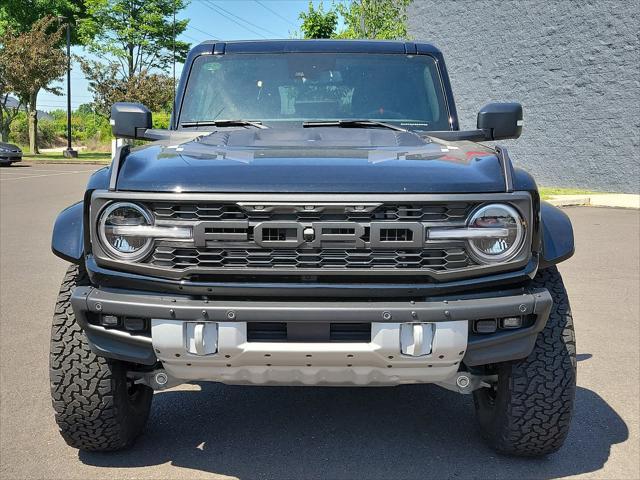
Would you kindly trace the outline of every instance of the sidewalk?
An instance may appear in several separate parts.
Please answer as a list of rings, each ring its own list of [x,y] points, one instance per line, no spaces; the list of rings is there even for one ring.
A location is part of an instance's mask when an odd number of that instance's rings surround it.
[[[556,206],[585,206],[608,207],[636,209],[640,209],[640,195],[634,194],[583,194],[581,195],[556,195],[551,197],[548,202]]]

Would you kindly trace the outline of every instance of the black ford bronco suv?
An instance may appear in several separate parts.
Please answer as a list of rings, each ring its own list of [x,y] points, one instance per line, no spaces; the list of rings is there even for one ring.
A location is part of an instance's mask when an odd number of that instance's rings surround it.
[[[73,263],[63,281],[53,321],[50,363],[53,404],[62,436],[72,446],[85,450],[115,450],[130,446],[145,427],[154,391],[197,380],[249,385],[372,386],[431,383],[474,397],[480,434],[499,452],[537,457],[558,450],[568,434],[576,385],[575,337],[568,298],[556,264],[570,257],[574,249],[572,227],[565,213],[541,201],[534,180],[524,171],[514,167],[505,148],[477,143],[520,137],[523,110],[518,103],[490,103],[479,111],[476,130],[461,132],[443,55],[430,44],[403,42],[286,40],[282,41],[205,42],[192,49],[184,66],[169,130],[152,129],[151,112],[139,104],[115,103],[111,120],[115,137],[152,141],[139,147],[121,146],[111,165],[92,174],[82,201],[63,211],[55,221],[52,252]]]

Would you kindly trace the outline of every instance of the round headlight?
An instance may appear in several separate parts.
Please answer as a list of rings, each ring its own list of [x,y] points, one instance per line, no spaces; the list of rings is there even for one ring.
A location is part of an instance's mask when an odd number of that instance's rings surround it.
[[[504,204],[490,204],[482,207],[473,214],[468,224],[468,228],[479,229],[492,229],[490,234],[485,237],[481,236],[469,241],[472,252],[482,261],[486,263],[505,261],[515,255],[521,247],[524,237],[524,227],[520,216],[514,208]]]
[[[152,226],[152,219],[149,213],[141,207],[135,204],[127,202],[117,202],[107,206],[100,215],[98,230],[101,242],[109,255],[117,259],[133,261],[138,260],[147,255],[152,245],[152,239],[148,236],[142,236],[136,232],[136,227]]]

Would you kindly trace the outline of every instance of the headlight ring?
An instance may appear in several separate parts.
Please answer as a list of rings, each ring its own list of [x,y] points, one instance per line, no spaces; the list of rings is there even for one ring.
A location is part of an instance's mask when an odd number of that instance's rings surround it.
[[[100,214],[98,225],[98,233],[101,244],[109,256],[119,260],[136,261],[146,257],[152,248],[153,241],[152,237],[127,233],[118,233],[118,227],[130,227],[149,226],[153,225],[152,216],[142,207],[132,202],[115,202],[106,206]]]
[[[468,222],[468,227],[475,229],[487,228],[502,229],[506,232],[502,237],[470,239],[468,243],[471,252],[481,263],[497,263],[509,260],[518,254],[524,242],[525,234],[525,225],[518,211],[510,205],[504,204],[489,204],[481,207],[473,213]]]

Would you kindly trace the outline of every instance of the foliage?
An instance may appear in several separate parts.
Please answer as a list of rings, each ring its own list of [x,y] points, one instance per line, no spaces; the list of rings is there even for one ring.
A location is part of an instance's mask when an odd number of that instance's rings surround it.
[[[28,145],[29,142],[28,131],[29,133],[28,126],[27,116],[25,112],[19,112],[14,119],[15,120],[11,123],[9,135],[9,142],[14,143],[20,145]]]
[[[152,123],[153,128],[158,129],[168,129],[170,124],[170,112],[158,112],[153,114]]]
[[[122,101],[139,102],[144,104],[153,111],[171,111],[173,96],[173,78],[167,75],[158,73],[150,73],[144,70],[130,78],[117,78],[118,65],[114,63],[107,64],[91,60],[79,59],[82,70],[89,83],[89,90],[93,93],[94,99],[92,106],[97,113],[107,119],[110,115],[110,108],[113,103]]]
[[[87,146],[93,151],[109,151],[110,143],[112,137],[111,128],[108,118],[95,112],[89,104],[82,104],[72,114],[72,137],[74,146],[82,145]],[[66,110],[60,109],[49,112],[51,119],[41,119],[38,123],[38,134],[41,147],[57,147],[66,145],[67,127]],[[21,145],[28,145],[28,129],[27,116],[25,112],[20,112],[11,126],[9,141]],[[169,127],[170,113],[166,112],[153,112],[153,127],[165,129]]]
[[[23,33],[19,33],[8,27],[0,38],[0,64],[6,90],[15,93],[19,100],[26,105],[29,115],[29,132],[30,148],[32,152],[38,152],[37,139],[37,122],[36,105],[38,93],[43,89],[55,94],[59,94],[59,90],[49,86],[51,82],[61,77],[66,69],[66,56],[59,46],[62,36],[63,29],[55,26],[59,23],[53,16],[46,16],[36,21],[29,30]]]
[[[413,0],[354,0],[348,3],[341,2],[335,7],[343,20],[346,28],[338,34],[338,38],[351,38],[390,39],[407,39],[407,8]]]
[[[182,11],[186,5],[185,0],[84,0],[89,18],[79,25],[80,33],[92,52],[109,56],[117,67],[116,71],[120,78],[129,80],[145,72],[157,69],[167,72],[172,63],[174,46],[178,61],[184,61],[190,44],[180,41],[174,41],[173,13]],[[185,31],[189,20],[176,20],[175,25],[175,36],[179,35]]]
[[[301,12],[299,16],[302,21],[302,32],[305,38],[336,38],[355,39],[359,38],[380,39],[407,39],[407,8],[414,0],[343,0],[325,13],[321,2],[316,10],[311,1],[306,12]],[[338,32],[336,31],[339,20],[346,27]]]
[[[78,110],[72,113],[72,137],[74,145],[80,144],[103,145],[108,148],[111,138],[111,128],[107,119],[98,115],[89,109]],[[46,148],[66,145],[67,127],[66,110],[56,110],[48,113],[52,118],[38,120],[38,137],[40,146]],[[27,116],[25,112],[20,112],[11,126],[9,141],[21,145],[28,144],[28,127]]]
[[[301,12],[298,19],[302,20],[301,30],[304,38],[311,39],[330,38],[335,36],[338,22],[338,14],[332,9],[325,13],[323,3],[321,0],[316,10],[311,0],[309,0],[308,12]]]
[[[15,32],[23,33],[28,32],[37,21],[47,16],[62,17],[71,21],[72,43],[77,44],[79,43],[76,26],[79,19],[86,17],[86,8],[83,1],[71,0],[3,0],[0,4],[0,37],[9,29]]]
[[[7,142],[11,125],[20,110],[21,105],[19,102],[15,105],[9,104],[10,88],[6,75],[4,72],[6,66],[0,59],[0,137],[0,141]],[[0,46],[0,52],[2,51],[2,46]],[[0,58],[2,58],[0,53]]]
[[[28,117],[25,112],[19,112],[11,126],[9,137],[9,141],[21,145],[29,145],[29,134]],[[42,120],[37,123],[39,146],[45,148],[57,145],[58,137],[55,126],[52,121]]]

